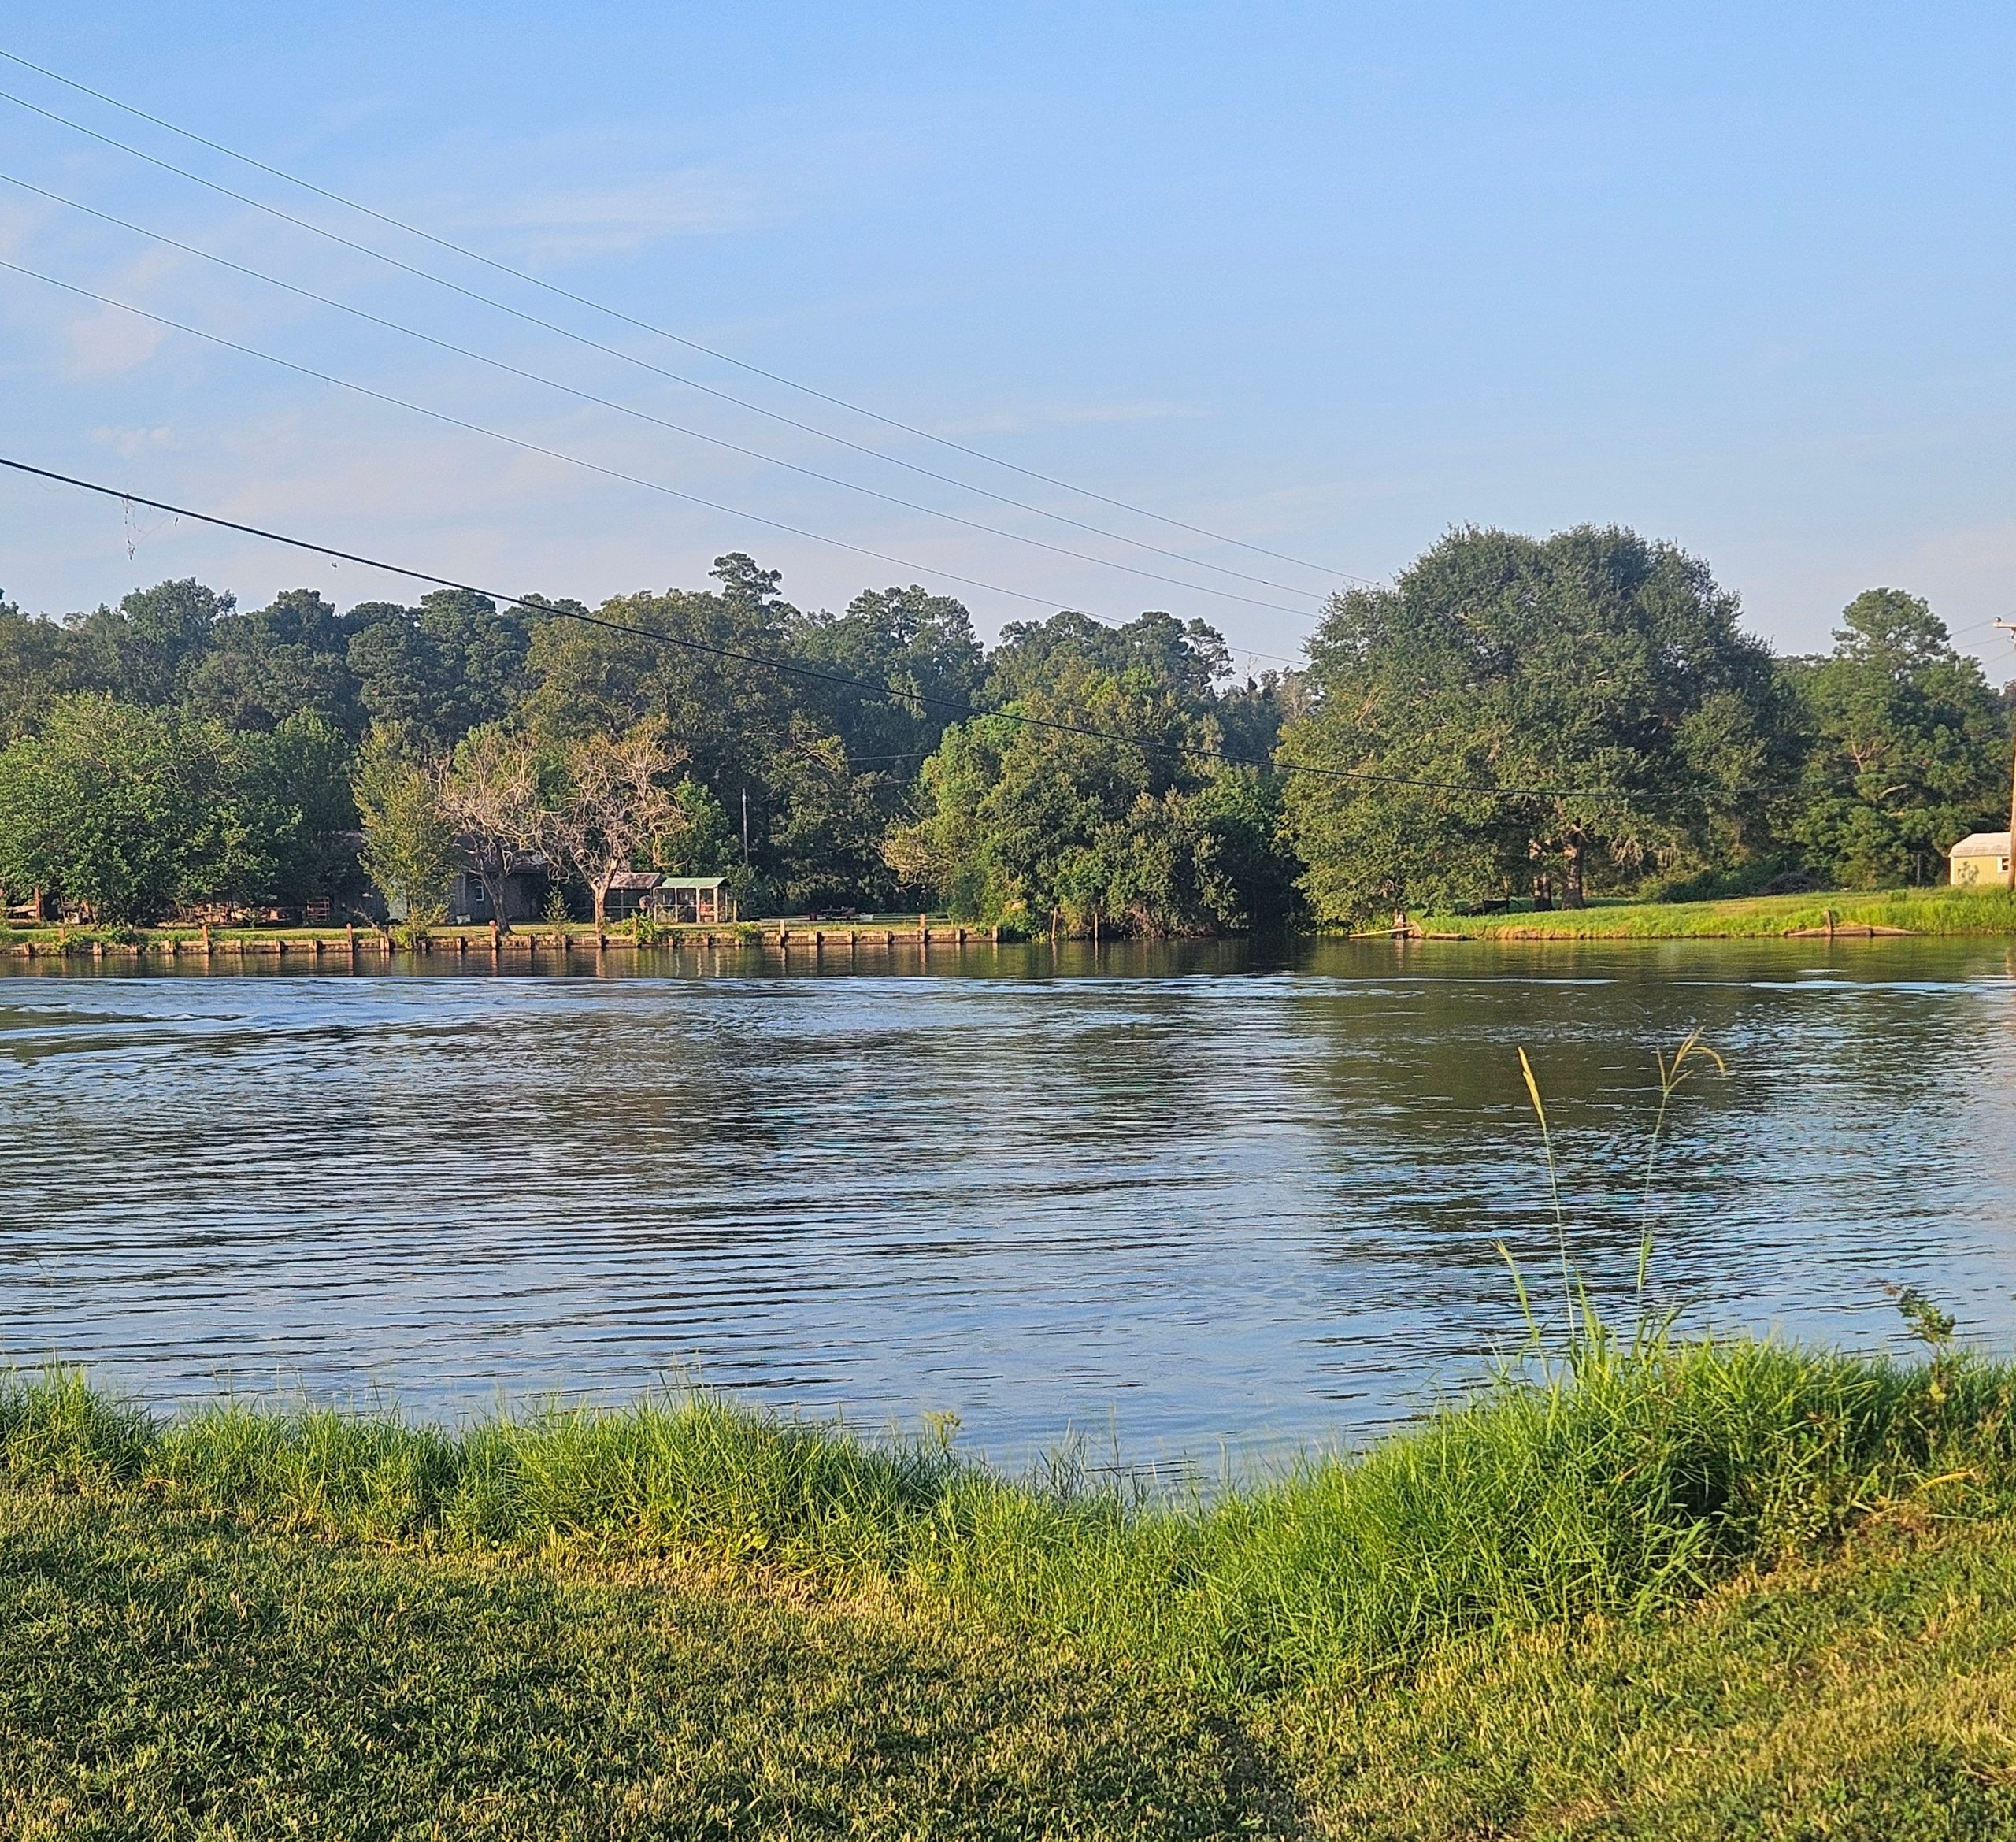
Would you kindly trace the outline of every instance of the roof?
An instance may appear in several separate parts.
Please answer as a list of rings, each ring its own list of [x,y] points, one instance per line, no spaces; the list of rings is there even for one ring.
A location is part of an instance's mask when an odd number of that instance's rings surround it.
[[[612,890],[633,891],[647,891],[657,888],[664,880],[658,872],[627,870],[617,872],[610,880],[609,888]]]
[[[665,888],[696,891],[717,890],[725,884],[725,877],[681,877],[668,875],[659,878],[658,886]]]
[[[2011,852],[2011,833],[2006,831],[1997,832],[1977,832],[1959,839],[1951,848],[1949,855],[2007,857]]]

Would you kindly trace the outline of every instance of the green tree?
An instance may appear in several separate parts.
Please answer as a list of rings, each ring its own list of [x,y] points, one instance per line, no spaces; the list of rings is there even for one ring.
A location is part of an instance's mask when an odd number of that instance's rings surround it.
[[[671,791],[677,811],[677,822],[654,843],[653,865],[672,875],[695,876],[732,875],[739,869],[736,836],[727,811],[716,795],[702,784],[683,777]]]
[[[890,834],[884,855],[908,886],[932,893],[955,911],[1021,927],[1114,928],[1151,935],[1241,928],[1280,913],[1284,863],[1272,844],[1271,775],[1221,764],[1213,681],[1219,664],[1213,634],[1194,634],[1157,615],[1115,631],[1068,614],[1014,632],[991,681],[1017,694],[1001,711],[951,727],[921,776],[917,818]]]
[[[544,615],[514,606],[500,610],[491,599],[465,590],[441,590],[425,596],[417,610],[385,602],[361,604],[346,617],[354,629],[345,660],[357,683],[360,706],[371,723],[392,726],[416,746],[446,753],[472,727],[512,719],[530,684],[527,666],[532,628]]]
[[[1768,651],[1737,627],[1738,606],[1697,559],[1624,530],[1580,528],[1541,540],[1474,528],[1453,532],[1388,587],[1335,596],[1310,646],[1310,712],[1283,728],[1279,758],[1298,765],[1287,783],[1284,825],[1306,868],[1302,886],[1319,918],[1352,922],[1389,909],[1501,895],[1522,887],[1578,906],[1594,877],[1634,884],[1651,872],[1740,860],[1769,850],[1770,786],[1790,772],[1796,739]]]
[[[1955,650],[1945,626],[1922,599],[1884,587],[1862,592],[1846,606],[1830,656],[1788,662],[1785,676],[1799,698],[1811,737],[1800,802],[1788,828],[1815,869],[1837,887],[1871,887],[1938,879],[1943,854],[1960,837],[1977,828],[2003,829],[2009,822],[2010,714],[1975,662]]]
[[[57,699],[39,735],[18,739],[0,754],[0,882],[10,891],[52,891],[63,906],[95,921],[121,923],[156,920],[180,900],[209,893],[224,848],[224,781],[219,732],[203,725],[180,725],[165,714],[99,693],[77,693]]]
[[[193,708],[235,730],[269,730],[298,712],[313,710],[347,736],[358,736],[365,726],[357,684],[346,658],[354,623],[336,612],[317,591],[303,588],[284,592],[264,609],[220,617],[211,627],[209,647],[189,676],[187,696]]]
[[[192,579],[167,581],[126,595],[116,610],[102,606],[91,614],[73,619],[76,669],[82,686],[103,689],[126,701],[162,708],[180,703],[211,640],[217,623],[233,613],[233,597],[215,591]]]
[[[389,732],[374,730],[359,753],[353,794],[365,833],[364,868],[391,906],[412,925],[428,925],[443,917],[455,866],[456,832],[443,810],[439,773],[402,755]]]
[[[38,729],[57,697],[75,685],[72,637],[61,625],[46,618],[28,615],[0,594],[0,747]]]
[[[230,738],[221,752],[228,763],[228,819],[231,831],[230,893],[243,902],[298,907],[315,896],[333,896],[351,874],[354,852],[346,839],[358,819],[350,782],[353,751],[346,738],[318,713],[310,710],[289,716],[270,732],[250,732]]]

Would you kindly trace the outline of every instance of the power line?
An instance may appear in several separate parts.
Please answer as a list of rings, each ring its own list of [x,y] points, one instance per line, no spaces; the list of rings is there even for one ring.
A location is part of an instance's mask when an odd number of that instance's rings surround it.
[[[0,181],[282,291],[518,378],[734,453],[912,511],[949,521],[962,527],[1177,588],[1291,614],[1305,611],[1228,590],[1191,583],[981,522],[880,491],[704,432],[447,340],[246,265],[0,171]]]
[[[0,91],[0,98],[231,199],[492,309],[762,417],[895,466],[1017,509],[1205,569],[1292,593],[1301,590],[1147,542],[952,476],[789,416],[655,364],[400,259],[174,164],[8,91]],[[745,362],[402,222],[1,50],[0,57],[181,136],[482,265],[711,358],[901,431],[1051,485],[1201,536],[1340,579],[1372,587],[1368,580],[1213,532],[991,456]]]
[[[1057,605],[1051,599],[914,561],[731,506],[422,405],[183,322],[11,261],[0,260],[0,268],[197,339],[410,413],[673,498],[894,565],[902,569],[1046,607]]]
[[[1299,773],[1340,781],[1493,797],[1627,800],[1653,797],[1624,789],[1503,786],[1419,778],[1241,754],[1207,743],[1169,742],[1037,716],[1011,709],[976,712],[961,701],[895,688],[793,661],[740,650],[648,627],[635,626],[536,598],[509,595],[435,573],[375,558],[0,456],[0,466],[22,474],[288,547],[308,553],[521,607],[550,618],[561,618],[711,658],[750,665],[948,713],[963,721],[992,718],[1026,727],[1163,754],[1194,756],[1230,765]],[[1725,793],[1781,791],[1783,788],[1720,788]]]

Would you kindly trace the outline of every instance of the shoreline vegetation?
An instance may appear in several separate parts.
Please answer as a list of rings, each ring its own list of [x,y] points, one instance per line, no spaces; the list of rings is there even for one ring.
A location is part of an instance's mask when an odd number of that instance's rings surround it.
[[[699,1394],[442,1428],[333,1410],[219,1403],[166,1421],[56,1370],[0,1387],[0,1813],[23,1836],[362,1834],[1552,1836],[2016,1835],[2011,1739],[1996,1712],[2016,1691],[2016,1367],[1959,1351],[1942,1314],[1904,1295],[1929,1358],[1908,1362],[1758,1342],[1580,1334],[1566,1358],[1529,1362],[1368,1448],[1198,1499],[1099,1479],[1069,1450],[1020,1479],[963,1458],[943,1422],[908,1440],[786,1420]]]
[[[336,969],[346,962],[382,962],[397,954],[443,964],[495,958],[506,964],[658,950],[726,950],[769,947],[821,961],[896,947],[958,947],[1022,943],[999,928],[937,915],[838,921],[791,917],[709,924],[522,922],[498,932],[486,925],[439,925],[424,929],[417,942],[408,930],[368,926],[175,925],[154,927],[15,926],[0,929],[0,958],[224,963],[264,956]],[[1935,888],[1652,902],[1598,900],[1582,910],[1418,915],[1395,927],[1354,932],[1355,940],[1540,943],[1911,937],[1992,937],[2016,935],[2016,893],[2002,889]]]
[[[2016,895],[2006,889],[1943,887],[1650,902],[1596,900],[1583,910],[1422,916],[1412,923],[1424,935],[1457,935],[1470,939],[1539,941],[1660,940],[1992,936],[2016,933]]]
[[[1517,927],[1454,921],[1509,902],[1554,917],[1519,930],[1545,937],[1721,932],[1689,898],[1773,888],[1918,889],[1948,880],[1955,845],[2007,825],[2016,710],[1922,599],[1891,587],[1856,595],[1824,656],[1776,657],[1699,558],[1623,528],[1581,526],[1543,538],[1455,528],[1388,584],[1332,595],[1297,666],[1241,674],[1221,633],[1153,609],[1117,626],[1071,611],[1008,624],[984,647],[962,604],[915,586],[865,590],[839,613],[793,606],[777,574],[740,552],[717,558],[708,588],[501,604],[465,590],[340,608],[307,587],[250,610],[195,580],[169,580],[54,621],[0,600],[0,896],[7,911],[119,932],[187,914],[610,921],[654,875],[719,884],[739,915],[942,911],[1006,936],[1166,939],[1378,927],[1395,914],[1453,917],[1428,931],[1477,937]],[[1687,920],[1570,920],[1588,906],[1684,902]]]

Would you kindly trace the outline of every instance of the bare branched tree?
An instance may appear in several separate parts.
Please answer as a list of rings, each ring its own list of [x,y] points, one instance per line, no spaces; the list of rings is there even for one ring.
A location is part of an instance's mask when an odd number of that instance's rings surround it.
[[[539,865],[543,858],[548,819],[541,797],[538,762],[529,741],[493,724],[471,730],[458,747],[441,788],[441,813],[456,832],[458,847],[484,888],[499,928],[509,926],[505,899],[510,877]]]
[[[616,876],[649,858],[654,846],[686,825],[686,815],[671,789],[670,776],[685,759],[684,751],[668,747],[655,728],[647,724],[618,739],[597,734],[570,742],[561,756],[565,784],[547,816],[547,836],[552,854],[577,871],[591,891],[597,927],[604,923],[607,894]]]

